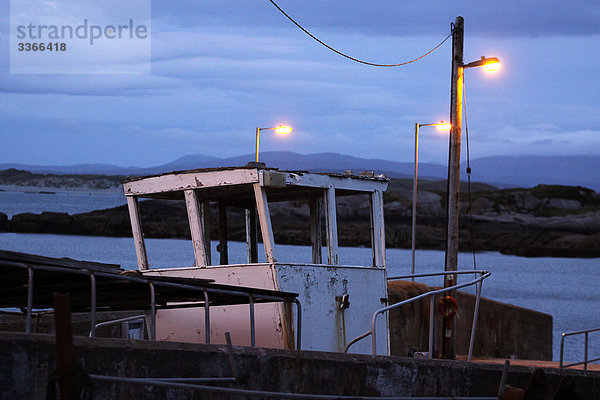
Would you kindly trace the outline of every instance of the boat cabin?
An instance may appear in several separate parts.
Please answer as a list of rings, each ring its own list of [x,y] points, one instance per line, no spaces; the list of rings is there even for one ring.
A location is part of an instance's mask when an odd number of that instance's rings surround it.
[[[386,305],[385,236],[382,193],[387,189],[388,179],[380,174],[327,174],[277,170],[260,163],[251,163],[244,167],[189,170],[130,179],[123,182],[131,221],[139,270],[145,274],[175,277],[214,279],[216,283],[251,287],[297,293],[301,307],[302,332],[297,332],[298,311],[283,303],[250,305],[256,326],[249,327],[247,306],[210,307],[210,332],[204,332],[204,312],[190,304],[190,308],[159,310],[157,317],[157,339],[201,343],[225,343],[225,332],[230,332],[233,344],[295,349],[298,334],[302,335],[302,350],[342,351],[347,342],[370,328],[372,313]],[[171,199],[185,202],[194,256],[194,265],[152,269],[148,260],[139,209],[139,199]],[[340,265],[340,252],[345,251],[339,247],[336,200],[346,196],[368,197],[372,261],[367,265]],[[272,223],[276,217],[269,209],[282,202],[301,202],[309,208],[308,214],[312,255],[306,262],[291,261],[287,249],[275,243]],[[233,208],[244,210],[239,214],[245,219],[245,263],[229,263],[227,210]],[[378,321],[378,354],[388,354],[387,319],[382,317]],[[352,348],[352,352],[371,353],[370,343],[363,341]],[[217,226],[210,226],[210,209],[218,210]],[[210,233],[217,228],[219,243],[211,246]],[[218,265],[212,265],[212,258],[218,259]],[[220,256],[211,257],[216,250]]]

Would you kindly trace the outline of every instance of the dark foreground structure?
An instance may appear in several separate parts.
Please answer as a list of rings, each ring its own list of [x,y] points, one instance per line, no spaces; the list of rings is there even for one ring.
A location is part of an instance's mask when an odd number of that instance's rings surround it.
[[[74,354],[76,362],[87,374],[136,378],[224,378],[237,376],[237,381],[232,383],[198,383],[210,386],[264,391],[364,397],[368,396],[409,397],[441,396],[452,397],[494,397],[502,375],[502,366],[453,361],[302,351],[269,349],[234,346],[230,352],[227,346],[166,342],[132,341],[115,339],[74,337]],[[55,335],[1,332],[0,340],[0,399],[45,399],[48,379],[56,367]],[[103,382],[92,379],[90,385],[93,399],[188,399],[267,398],[267,396],[230,395],[208,391],[196,391],[136,384]],[[548,392],[550,396],[564,376],[570,376],[583,399],[597,399],[600,392],[600,373],[590,371],[545,369]],[[525,387],[533,372],[533,368],[510,366],[506,382],[510,386]]]

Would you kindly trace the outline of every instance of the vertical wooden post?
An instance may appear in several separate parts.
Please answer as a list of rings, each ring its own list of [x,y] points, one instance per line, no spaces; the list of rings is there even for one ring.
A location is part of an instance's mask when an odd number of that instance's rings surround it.
[[[219,200],[218,205],[219,203],[219,246],[218,250],[220,254],[220,265],[228,265],[228,254],[227,231],[227,220],[226,205],[223,200]]]
[[[71,320],[71,306],[69,294],[63,294],[53,293],[53,302],[55,314],[56,342],[57,354],[57,371],[60,399],[68,399],[73,386],[73,377],[72,370],[74,365],[73,338]]]
[[[310,225],[311,233],[312,255],[312,264],[322,264],[322,231],[321,226],[322,214],[321,199],[320,197],[312,196],[310,199]]]
[[[212,265],[211,250],[211,240],[210,217],[210,207],[209,201],[205,199],[201,201],[201,224],[203,228],[204,238],[204,242],[207,265]]]
[[[416,228],[417,206],[417,192],[418,170],[419,129],[420,124],[415,122],[415,138],[414,161],[413,189],[412,204],[412,213],[411,236],[411,256],[412,260],[411,267],[411,274],[415,274],[416,250]],[[413,276],[412,280],[413,282],[415,278]]]
[[[446,271],[457,271],[459,234],[460,178],[460,157],[461,137],[463,82],[463,56],[464,22],[463,18],[459,16],[455,21],[453,32],[451,99],[450,121],[452,125],[449,144],[449,154],[447,192],[447,225],[445,267]],[[444,338],[443,354],[445,358],[455,359],[456,353],[456,338],[455,319],[451,319],[445,324],[443,331]],[[456,275],[447,275],[443,286],[448,287],[456,284]]]
[[[141,224],[139,212],[139,207],[137,197],[131,196],[126,196],[134,241],[135,248],[139,270],[141,271],[149,269],[147,256],[143,234]]]
[[[257,210],[253,207],[245,210],[246,224],[246,235],[247,257],[247,263],[258,263],[257,234],[256,211]]]
[[[370,195],[371,199],[371,215],[373,239],[372,246],[374,266],[381,267],[385,267],[386,263],[385,252],[385,233],[383,201],[383,196],[381,190],[376,190]]]
[[[335,187],[329,187],[325,193],[326,226],[327,232],[328,263],[331,265],[339,265],[338,252],[338,244],[337,221],[336,209],[335,192]]]
[[[190,230],[194,253],[195,263],[195,267],[206,267],[208,264],[205,249],[205,242],[203,225],[201,219],[201,215],[197,195],[195,190],[192,189],[188,190],[184,190],[187,211]]]
[[[266,258],[268,263],[274,263],[277,261],[274,254],[274,241],[272,228],[268,204],[267,197],[265,189],[261,187],[259,183],[253,184],[256,202],[256,207],[258,215]]]

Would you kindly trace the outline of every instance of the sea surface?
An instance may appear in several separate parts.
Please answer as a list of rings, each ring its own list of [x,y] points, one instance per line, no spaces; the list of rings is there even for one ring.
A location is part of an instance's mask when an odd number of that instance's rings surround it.
[[[28,212],[35,213],[40,213],[45,211],[60,212],[65,212],[70,214],[81,213],[115,207],[126,204],[126,200],[123,192],[111,191],[68,191],[49,188],[14,188],[6,190],[0,191],[0,212],[7,214],[9,218],[16,214]]]
[[[548,258],[526,258],[501,254],[494,252],[482,252],[475,255],[477,269],[491,271],[492,276],[485,281],[483,288],[483,296],[499,301],[547,313],[553,315],[553,359],[559,360],[560,334],[564,332],[600,327],[600,290],[600,258],[588,259]],[[0,249],[51,256],[118,264],[127,269],[137,268],[134,246],[132,238],[120,238],[35,234],[0,233]],[[119,205],[126,201],[119,195],[93,194],[80,195],[75,201],[68,196],[50,195],[45,203],[40,201],[41,194],[0,192],[0,211],[7,213],[6,209],[12,207],[12,213],[29,212],[41,212],[43,208],[49,210],[74,213],[103,208],[102,204]],[[150,267],[184,267],[193,265],[193,251],[191,241],[175,239],[146,239]],[[388,277],[410,273],[411,261],[410,249],[386,249]],[[416,272],[438,272],[443,270],[444,256],[443,251],[419,250],[416,257]],[[306,246],[277,245],[275,251],[280,261],[299,262],[311,262],[311,248]],[[371,249],[341,247],[340,252],[340,263],[344,265],[369,265],[371,256]],[[566,338],[565,359],[569,361],[583,361],[583,337]],[[230,263],[245,263],[245,243],[229,242]],[[600,358],[600,332],[589,335],[589,358]],[[459,257],[459,270],[472,270],[474,262],[472,253],[461,253]],[[216,246],[214,241],[212,247],[213,264],[218,264]],[[442,285],[440,278],[420,281],[435,285]],[[461,282],[472,279],[472,275],[467,275]]]

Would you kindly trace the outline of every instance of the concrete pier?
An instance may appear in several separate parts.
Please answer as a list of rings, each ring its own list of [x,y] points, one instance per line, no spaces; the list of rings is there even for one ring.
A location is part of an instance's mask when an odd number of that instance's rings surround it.
[[[227,387],[295,393],[366,396],[493,396],[502,374],[502,365],[470,363],[462,361],[434,360],[384,356],[350,355],[335,353],[254,348],[233,346],[233,355],[239,378],[239,386],[220,384]],[[167,342],[129,341],[131,340],[74,337],[75,360],[87,373],[128,377],[226,377],[232,374],[226,346]],[[0,332],[0,399],[45,399],[48,376],[55,369],[56,357],[55,339],[52,335]],[[93,399],[126,399],[130,398],[159,399],[223,399],[224,395],[136,385],[92,382]],[[596,399],[600,389],[600,372],[545,368],[550,394],[564,375],[571,376],[584,399]],[[523,388],[535,367],[514,366],[509,369],[507,384]]]

